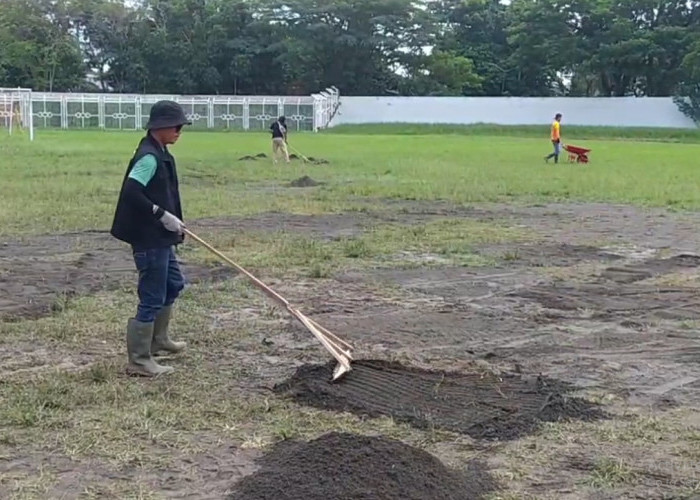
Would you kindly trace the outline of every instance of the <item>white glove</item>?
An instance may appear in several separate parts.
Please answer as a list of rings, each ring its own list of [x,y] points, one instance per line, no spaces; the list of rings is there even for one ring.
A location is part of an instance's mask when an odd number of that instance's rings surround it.
[[[184,223],[179,219],[168,211],[165,211],[162,217],[159,219],[166,229],[170,231],[175,232],[182,234],[185,227]]]

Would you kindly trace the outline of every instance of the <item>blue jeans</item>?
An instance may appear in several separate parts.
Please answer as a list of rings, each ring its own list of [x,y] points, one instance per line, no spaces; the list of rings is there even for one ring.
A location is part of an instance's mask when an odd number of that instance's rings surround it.
[[[139,322],[152,322],[163,307],[172,305],[185,286],[185,279],[180,270],[173,247],[157,248],[140,251],[133,251],[133,257],[139,274],[138,285],[138,293],[139,301],[136,318]]]
[[[561,150],[561,142],[552,141],[554,149],[554,150],[553,154],[557,156],[560,154]]]

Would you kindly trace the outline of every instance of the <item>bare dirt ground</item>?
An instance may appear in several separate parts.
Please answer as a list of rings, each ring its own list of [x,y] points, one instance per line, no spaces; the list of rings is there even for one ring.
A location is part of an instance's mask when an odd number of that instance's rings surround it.
[[[40,317],[63,308],[67,299],[106,290],[113,290],[136,282],[137,274],[133,261],[125,250],[126,246],[105,232],[85,232],[53,236],[33,237],[26,240],[5,241],[0,246],[0,319],[6,320]],[[207,268],[184,261],[182,266],[193,284],[206,280],[220,280],[234,275],[230,269],[222,266]]]
[[[443,462],[457,466],[478,454],[502,489],[491,498],[697,498],[700,490],[700,339],[697,328],[700,317],[700,258],[694,254],[700,246],[700,215],[604,204],[492,205],[458,208],[438,203],[387,202],[380,211],[309,216],[269,213],[256,217],[201,220],[191,224],[194,230],[295,232],[325,241],[356,236],[381,223],[413,225],[446,218],[468,218],[522,229],[534,236],[533,242],[483,245],[473,250],[493,261],[494,265],[475,267],[386,268],[350,270],[325,278],[292,281],[265,275],[264,279],[312,318],[352,343],[361,359],[383,359],[419,369],[479,374],[508,389],[507,380],[534,380],[539,376],[572,388],[572,396],[587,404],[599,403],[607,418],[541,419],[525,432],[478,435],[455,436],[457,427],[417,431],[408,440],[420,444],[422,431],[429,435],[427,448]],[[133,287],[136,277],[128,251],[104,233],[80,233],[10,241],[0,245],[0,321],[30,325],[38,318],[71,312],[65,298]],[[7,438],[0,442],[0,476],[14,479],[0,482],[0,497],[17,495],[16,479],[45,474],[57,477],[47,495],[62,491],[67,499],[80,496],[74,492],[107,480],[142,481],[157,498],[224,498],[238,479],[262,467],[253,460],[262,454],[247,448],[238,440],[209,436],[205,449],[182,456],[175,454],[169,466],[159,471],[109,466],[85,452],[70,460],[45,447],[22,451]],[[243,297],[238,304],[215,304],[207,313],[209,333],[245,328],[246,336],[212,356],[191,354],[196,364],[212,370],[242,371],[240,378],[232,377],[221,397],[236,398],[250,392],[293,407],[284,411],[303,412],[310,400],[323,399],[324,383],[304,385],[305,398],[276,394],[271,387],[288,382],[297,370],[308,370],[329,360],[311,336],[282,312],[271,313],[259,300]],[[89,339],[74,353],[16,333],[0,349],[0,384],[42,373],[47,367],[72,369],[110,358],[121,361],[119,324],[106,346]],[[210,268],[186,261],[186,273],[202,288],[229,281],[233,274],[225,268]],[[506,390],[499,411],[521,411],[543,402],[539,391],[516,391],[519,400]],[[395,403],[367,412],[355,411],[368,426],[378,416],[397,417]],[[348,418],[341,403],[323,409],[332,418]],[[456,409],[468,415],[468,395],[455,390],[461,400]],[[447,415],[452,423],[469,424],[456,418],[450,405]],[[194,354],[207,341],[194,341]],[[351,397],[371,397],[355,390]]]

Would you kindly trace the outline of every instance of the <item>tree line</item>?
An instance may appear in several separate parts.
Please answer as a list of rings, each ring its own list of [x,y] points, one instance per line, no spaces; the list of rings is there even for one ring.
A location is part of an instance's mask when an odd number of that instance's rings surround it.
[[[101,91],[180,94],[266,94],[307,95],[335,84],[346,95],[595,96],[669,96],[697,89],[700,83],[700,0],[513,0],[507,4],[495,0],[173,0],[0,0],[0,87],[28,87],[38,91]]]

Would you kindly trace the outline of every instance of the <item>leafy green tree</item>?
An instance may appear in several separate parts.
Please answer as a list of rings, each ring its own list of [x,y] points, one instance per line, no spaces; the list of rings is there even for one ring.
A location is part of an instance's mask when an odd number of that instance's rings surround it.
[[[65,8],[66,2],[46,0],[4,0],[0,9],[0,75],[2,79],[1,85],[13,87],[19,86],[48,91],[80,88],[84,79],[85,69],[78,40],[70,31],[70,23]]]
[[[511,49],[507,39],[507,30],[509,18],[509,7],[498,0],[440,0],[430,2],[429,7],[442,31],[441,35],[436,42],[436,49],[461,55],[473,62],[475,72],[482,78],[479,94],[494,96],[512,94],[518,68],[513,66],[509,60]],[[477,92],[476,86],[471,91]]]
[[[674,97],[674,101],[678,107],[680,111],[690,118],[698,125],[700,125],[700,42],[695,42],[691,47],[688,53],[684,58],[681,68],[683,75],[681,82]]]
[[[474,63],[469,59],[453,52],[437,50],[423,59],[422,64],[417,65],[412,76],[405,80],[402,86],[402,93],[413,95],[458,96],[467,95],[475,95],[481,92],[483,79],[475,72]]]
[[[289,29],[282,58],[287,76],[301,86],[305,93],[332,85],[340,86],[345,94],[382,94],[396,87],[399,80],[396,69],[409,67],[422,56],[422,47],[431,43],[432,36],[430,15],[410,0],[379,0],[362,2],[354,0],[295,0],[287,2],[268,5],[268,20]]]
[[[221,94],[308,94],[334,84],[346,95],[482,95],[545,96],[552,95],[619,96],[629,95],[666,96],[686,92],[696,81],[687,66],[700,36],[700,0],[512,0],[509,4],[498,0],[251,0],[142,0],[125,3],[121,0],[0,0],[0,85],[33,87],[38,90],[88,90],[87,73],[96,81],[95,89],[125,92]]]

